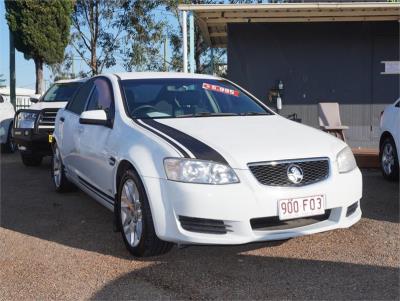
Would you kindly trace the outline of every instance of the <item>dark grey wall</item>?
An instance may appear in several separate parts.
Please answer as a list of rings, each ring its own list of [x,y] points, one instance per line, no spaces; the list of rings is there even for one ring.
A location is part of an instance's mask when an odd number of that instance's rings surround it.
[[[399,97],[399,75],[380,75],[385,66],[380,61],[399,61],[399,26],[397,22],[323,22],[321,23],[277,23],[231,24],[228,29],[229,40],[228,47],[228,77],[248,89],[262,100],[266,100],[269,89],[276,85],[277,80],[284,80],[285,90],[283,101],[285,114],[296,112],[301,115],[305,123],[317,126],[317,118],[316,103],[323,101],[335,101],[340,102],[343,122],[353,127],[348,133],[354,146],[363,146],[374,144],[378,136],[379,114],[385,104],[391,103]]]

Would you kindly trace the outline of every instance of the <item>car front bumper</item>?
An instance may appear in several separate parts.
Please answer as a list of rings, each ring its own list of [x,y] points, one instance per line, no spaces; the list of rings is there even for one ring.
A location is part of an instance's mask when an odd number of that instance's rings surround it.
[[[156,231],[159,238],[165,240],[185,244],[241,244],[258,241],[279,240],[341,228],[347,228],[359,221],[361,217],[361,211],[359,202],[362,196],[362,179],[360,171],[356,169],[346,174],[339,174],[334,170],[329,178],[321,182],[301,187],[273,187],[260,184],[249,170],[235,170],[241,180],[239,184],[219,185],[209,185],[174,182],[163,179],[144,177],[144,183],[149,199]],[[282,227],[278,217],[278,200],[311,196],[325,194],[326,215],[314,221],[312,217],[302,220],[293,220]],[[268,221],[268,227],[256,227],[253,222],[255,219]],[[221,224],[227,230],[220,233],[210,233],[209,229],[222,229]],[[199,231],[199,223],[203,223],[206,233]],[[194,228],[189,226],[191,221],[195,224]]]
[[[45,130],[28,129],[18,128],[14,128],[12,132],[13,137],[14,141],[22,151],[39,153],[45,155],[49,155],[52,153],[51,149],[51,145],[49,142],[49,137],[52,133],[53,129]]]

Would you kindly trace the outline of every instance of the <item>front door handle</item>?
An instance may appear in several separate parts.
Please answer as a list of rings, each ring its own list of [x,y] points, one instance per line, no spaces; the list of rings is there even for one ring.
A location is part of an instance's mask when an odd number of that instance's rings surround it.
[[[79,126],[78,128],[78,132],[81,133],[85,132],[84,131],[84,127],[83,126]]]
[[[114,166],[116,162],[116,159],[115,158],[111,156],[111,158],[110,156],[108,160],[109,164],[109,165]]]

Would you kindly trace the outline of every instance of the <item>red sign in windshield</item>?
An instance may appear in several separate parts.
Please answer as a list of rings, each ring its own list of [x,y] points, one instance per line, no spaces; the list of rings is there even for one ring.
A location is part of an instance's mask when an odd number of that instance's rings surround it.
[[[238,97],[239,95],[239,91],[237,90],[227,88],[220,86],[207,83],[203,83],[202,87],[203,89],[217,92]]]

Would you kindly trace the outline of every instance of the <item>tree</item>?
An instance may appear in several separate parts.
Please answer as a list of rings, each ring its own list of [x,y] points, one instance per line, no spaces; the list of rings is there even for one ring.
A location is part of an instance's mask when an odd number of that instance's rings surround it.
[[[214,52],[213,63],[211,61],[210,48],[202,38],[200,29],[195,21],[194,35],[195,47],[194,56],[196,73],[216,73],[221,76],[225,76],[224,71],[215,67],[222,65],[226,65],[226,49],[222,48],[214,48]],[[174,69],[181,72],[183,68],[182,59],[182,42],[183,38],[182,33],[182,22],[180,13],[178,9],[178,4],[220,4],[224,2],[220,0],[164,0],[164,4],[167,10],[171,12],[176,18],[179,24],[178,28],[170,28],[170,32],[169,36],[172,48],[172,53],[171,64]],[[246,3],[257,3],[260,1],[254,0],[229,0],[229,3],[233,4]],[[213,64],[214,70],[211,70]]]
[[[166,23],[163,21],[157,19],[154,13],[163,2],[160,0],[138,0],[134,1],[130,1],[130,7],[132,8],[125,17],[124,24],[126,31],[126,42],[129,46],[123,54],[124,66],[127,71],[148,71],[146,70],[158,71],[162,71],[164,61],[161,52],[164,34],[163,34]]]
[[[36,80],[36,94],[42,94],[43,80],[43,64],[53,64],[61,62],[64,57],[64,50],[68,43],[71,20],[70,18],[73,6],[71,0],[56,0],[48,1],[26,0],[15,0],[13,1],[5,1],[6,13],[6,17],[10,31],[13,33],[15,46],[17,50],[23,53],[26,59],[33,59],[35,64]]]
[[[120,59],[125,69],[130,70],[156,69],[161,61],[157,56],[160,52],[158,45],[160,42],[163,24],[157,21],[152,13],[154,9],[158,7],[160,2],[159,0],[77,0],[75,6],[72,18],[73,22],[72,45],[76,51],[89,68],[91,76],[102,72],[104,68],[109,68],[117,64],[117,59]]]

